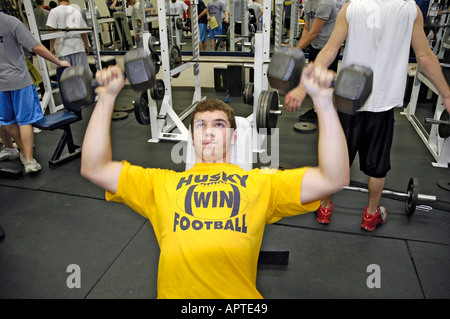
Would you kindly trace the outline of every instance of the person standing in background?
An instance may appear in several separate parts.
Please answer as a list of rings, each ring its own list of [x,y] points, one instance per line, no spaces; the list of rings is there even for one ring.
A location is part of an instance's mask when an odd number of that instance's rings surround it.
[[[198,16],[199,38],[199,50],[201,51],[205,51],[207,47],[206,37],[207,35],[207,22],[208,24],[207,15],[207,9],[203,1],[199,0],[198,5],[197,3]]]
[[[59,60],[43,45],[39,43],[25,25],[19,20],[2,12],[2,7],[0,2],[0,103],[0,137],[4,146],[0,154],[0,160],[13,160],[20,158],[26,173],[34,173],[41,170],[41,166],[33,156],[34,134],[32,124],[42,119],[43,115],[38,95],[29,73],[23,49],[29,50],[61,67],[70,66],[69,62]],[[12,137],[17,145],[19,150],[13,146]]]
[[[57,56],[61,60],[68,61],[73,66],[80,65],[84,66],[87,70],[90,70],[87,58],[87,54],[89,53],[89,43],[86,32],[80,35],[73,35],[61,38],[51,39],[50,42],[51,52]],[[81,13],[70,5],[70,0],[59,0],[60,5],[50,11],[46,24],[51,28],[57,29],[72,28],[88,28],[82,17]]]
[[[296,47],[303,50],[307,47],[309,56],[308,61],[313,62],[319,53],[326,44],[334,29],[338,12],[336,6],[335,0],[310,0],[305,4],[304,11],[304,19],[305,23],[301,38]],[[317,122],[317,115],[313,108],[298,117],[300,121]],[[330,64],[329,69],[337,72],[339,56],[337,55],[334,61]]]
[[[36,6],[38,6],[34,9],[34,13],[36,22],[38,29],[45,29],[47,28],[46,24],[49,13],[49,10],[44,9],[44,0],[36,0]],[[49,51],[50,49],[50,40],[43,40],[42,43]],[[42,31],[41,34],[44,34],[48,32]]]

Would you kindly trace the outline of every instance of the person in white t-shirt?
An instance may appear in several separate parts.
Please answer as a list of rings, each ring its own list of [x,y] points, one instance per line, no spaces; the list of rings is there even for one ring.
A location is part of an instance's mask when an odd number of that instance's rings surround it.
[[[178,14],[180,18],[183,18],[183,11],[187,11],[189,10],[189,6],[185,3],[181,1],[177,0],[171,0],[171,2],[169,4],[169,13],[172,14]]]
[[[88,71],[89,69],[89,65],[87,59],[87,55],[89,52],[89,43],[86,32],[80,35],[72,35],[50,40],[50,51],[64,61],[68,61],[72,66],[81,65],[85,66]],[[81,13],[72,6],[70,4],[70,0],[59,0],[59,6],[51,10],[48,16],[46,25],[54,29],[62,29],[67,28],[71,29],[76,28],[88,28],[82,17]]]
[[[387,173],[390,169],[390,150],[393,139],[394,121],[394,107],[403,107],[403,101],[406,84],[410,47],[414,50],[419,67],[442,96],[445,108],[450,114],[450,88],[443,75],[439,61],[429,47],[424,31],[422,12],[413,0],[353,0],[343,6],[338,16],[334,30],[325,46],[316,58],[313,64],[326,68],[331,64],[340,50],[341,44],[346,41],[341,68],[353,64],[363,65],[372,69],[374,74],[372,94],[356,115],[339,114],[347,138],[350,166],[357,153],[359,154],[360,168],[368,177],[369,203],[364,210],[361,228],[372,232],[378,224],[386,223],[387,217],[387,209],[379,205]],[[284,99],[287,111],[293,111],[299,108],[306,95],[303,89],[297,87],[289,92]],[[317,212],[317,218],[320,223],[329,224],[333,205],[330,197],[323,199],[321,206]]]
[[[141,7],[140,6],[140,2],[136,0],[127,0],[128,7],[130,15],[131,15],[132,24],[135,36],[135,40],[136,46],[139,46],[139,42],[142,36],[143,16],[143,11]]]

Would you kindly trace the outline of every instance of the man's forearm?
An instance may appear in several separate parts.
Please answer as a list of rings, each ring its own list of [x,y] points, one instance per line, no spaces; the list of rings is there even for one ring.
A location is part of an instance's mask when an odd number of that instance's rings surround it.
[[[60,66],[61,61],[50,52],[46,47],[41,44],[37,44],[33,49],[33,52],[51,62],[52,62],[57,65]]]
[[[306,47],[316,38],[317,34],[310,31],[304,36],[302,36],[296,47],[299,49],[303,49]]]
[[[82,34],[81,36],[85,46],[85,48],[89,48],[89,43],[88,38],[86,34]]]
[[[99,84],[97,91],[98,101],[91,116],[85,135],[82,152],[81,170],[81,174],[95,184],[112,193],[117,191],[118,186],[123,164],[112,160],[112,153],[110,132],[112,115],[116,98],[124,86],[125,82],[123,71],[119,66],[115,65],[96,72],[96,79]]]
[[[110,133],[111,121],[115,99],[115,96],[109,95],[100,95],[97,103],[91,116],[84,138],[82,152],[81,171],[82,175],[90,179],[97,172],[108,163],[112,161],[112,153]]]
[[[55,39],[50,39],[50,51],[53,52],[55,51],[54,47]]]
[[[441,96],[444,98],[450,98],[450,91],[448,83],[443,75],[441,66],[437,58],[430,49],[430,53],[426,55],[417,57],[418,65],[423,71],[425,75],[436,88]]]
[[[336,110],[331,99],[327,100],[321,99],[313,99],[318,119],[319,133],[318,148],[319,168],[323,174],[324,177],[329,180],[331,184],[335,183],[340,184],[347,184],[349,181],[349,174],[350,169],[347,144],[345,136]]]
[[[326,45],[319,53],[314,61],[315,64],[324,68],[328,68],[336,58],[336,57],[339,52],[339,51],[335,49],[331,46],[330,45]]]

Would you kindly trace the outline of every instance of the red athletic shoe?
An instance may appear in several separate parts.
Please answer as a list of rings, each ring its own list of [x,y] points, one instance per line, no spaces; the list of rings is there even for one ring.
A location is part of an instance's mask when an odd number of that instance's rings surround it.
[[[322,201],[321,204],[318,210],[317,211],[317,221],[322,224],[328,224],[330,223],[330,219],[334,205],[333,201],[332,203],[331,201],[331,206],[328,208],[326,208],[322,207]]]
[[[368,206],[366,206],[364,210],[363,218],[362,221],[361,228],[366,230],[367,231],[373,231],[379,223],[380,224],[384,224],[387,220],[387,212],[385,207],[379,206],[377,208],[376,214],[374,215],[368,214],[367,211]]]

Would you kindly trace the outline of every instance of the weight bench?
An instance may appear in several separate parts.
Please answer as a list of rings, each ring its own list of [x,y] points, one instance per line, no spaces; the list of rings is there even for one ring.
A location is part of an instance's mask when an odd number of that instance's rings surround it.
[[[61,95],[63,105],[65,109],[45,116],[40,120],[34,123],[33,126],[42,130],[52,131],[58,129],[63,130],[63,133],[49,163],[50,168],[55,168],[61,166],[61,165],[81,156],[81,147],[74,144],[70,125],[81,120],[82,120],[81,112],[81,108],[73,108],[68,106],[64,101],[64,97]],[[58,85],[60,76],[64,68],[57,68],[57,75]],[[66,145],[68,149],[68,153],[62,155]]]
[[[252,133],[253,135],[252,125],[249,120],[243,117],[236,116],[237,137],[235,145],[232,146],[232,150],[230,162],[239,166],[243,169],[248,171],[253,169]],[[287,265],[289,261],[289,251],[260,251],[258,262],[258,264]],[[192,142],[192,136],[189,134],[187,145],[185,168],[187,170],[193,167],[195,163],[195,151]]]

